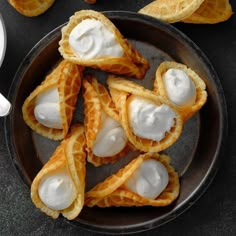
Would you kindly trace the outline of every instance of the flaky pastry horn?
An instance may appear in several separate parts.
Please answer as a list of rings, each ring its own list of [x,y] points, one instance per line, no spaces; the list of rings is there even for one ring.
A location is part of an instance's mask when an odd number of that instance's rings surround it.
[[[161,155],[157,153],[146,153],[139,156],[128,164],[128,165],[121,169],[115,174],[112,175],[100,183],[90,190],[85,194],[85,205],[91,207],[95,206],[104,207],[109,207],[114,206],[118,207],[123,206],[127,207],[130,206],[165,206],[170,204],[178,197],[180,185],[178,175],[170,164],[170,157],[163,154]],[[169,177],[169,181],[167,186],[161,194],[155,199],[151,199],[143,197],[129,190],[125,185],[125,183],[131,176],[140,166],[145,160],[150,160],[151,158],[160,162],[164,165],[167,170]]]
[[[159,95],[168,99],[168,98],[165,87],[163,81],[163,74],[169,69],[179,69],[185,72],[191,80],[193,83],[196,89],[196,97],[194,105],[183,107],[175,105],[176,109],[177,110],[178,110],[181,115],[184,122],[188,120],[191,117],[206,103],[207,97],[206,86],[205,82],[201,79],[197,73],[183,64],[170,61],[166,61],[162,63],[161,63],[157,69],[156,73],[156,77],[154,83],[154,91]]]
[[[137,149],[144,152],[158,152],[167,148],[173,144],[179,137],[182,131],[183,124],[181,116],[175,108],[168,100],[141,86],[131,81],[110,75],[107,81],[109,89],[112,99],[116,105],[118,112],[119,110],[120,121],[124,129],[129,140],[134,146]],[[172,109],[175,114],[174,124],[171,128],[169,132],[166,133],[164,138],[159,141],[154,140],[140,137],[134,134],[130,125],[128,117],[129,116],[128,105],[128,100],[131,95],[135,95],[149,100],[156,104],[156,106],[166,105]]]
[[[106,88],[96,80],[94,76],[87,75],[83,80],[83,89],[84,89],[83,93],[84,101],[84,113],[85,117],[84,121],[86,138],[87,142],[87,160],[95,166],[98,166],[104,164],[112,163],[116,161],[120,158],[124,156],[131,149],[131,145],[127,144],[122,151],[113,156],[99,157],[94,154],[92,150],[93,147],[98,134],[101,128],[102,124],[102,112],[116,121],[119,122],[119,118],[118,113],[112,100]]]
[[[85,167],[86,159],[86,154],[85,149],[86,143],[84,133],[84,129],[82,125],[75,125],[71,127],[71,132],[67,136],[56,149],[52,156],[46,164],[42,168],[34,179],[31,186],[31,196],[32,200],[36,207],[40,209],[40,210],[53,218],[57,218],[60,213],[65,217],[70,220],[76,218],[82,209],[84,204],[85,178],[86,171]],[[66,169],[76,189],[76,198],[70,206],[65,209],[61,210],[55,210],[48,207],[41,199],[39,195],[39,190],[40,182],[47,176],[53,176],[54,173],[62,169]]]
[[[23,105],[22,110],[24,120],[29,127],[33,130],[39,134],[44,136],[50,139],[56,140],[60,140],[64,138],[68,132],[75,108],[76,103],[78,94],[80,90],[83,67],[78,66],[70,62],[63,60],[29,96],[26,99]],[[35,117],[34,113],[35,103],[37,96],[54,87],[57,87],[59,95],[60,112],[62,123],[63,128],[61,129],[50,128],[43,125],[38,122]]]
[[[149,67],[148,61],[129,43],[127,39],[124,38],[116,27],[106,16],[98,12],[90,10],[82,10],[77,12],[70,18],[69,22],[66,26],[62,28],[62,37],[59,43],[59,51],[64,58],[65,59],[77,64],[90,67],[97,68],[105,71],[110,72],[117,74],[122,74],[135,77],[139,79],[143,78],[146,72]],[[72,49],[69,42],[69,38],[72,31],[79,23],[87,19],[92,19],[96,20],[100,22],[113,34],[116,41],[120,45],[124,52],[121,57],[113,57],[109,56],[98,58],[84,59],[75,54]],[[92,44],[96,44],[95,40]]]

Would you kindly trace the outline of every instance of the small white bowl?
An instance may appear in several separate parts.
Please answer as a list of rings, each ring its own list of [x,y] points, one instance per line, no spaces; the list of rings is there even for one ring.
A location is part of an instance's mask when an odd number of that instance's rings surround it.
[[[7,37],[5,27],[2,16],[1,15],[0,13],[0,67],[1,67],[5,54],[7,41]]]

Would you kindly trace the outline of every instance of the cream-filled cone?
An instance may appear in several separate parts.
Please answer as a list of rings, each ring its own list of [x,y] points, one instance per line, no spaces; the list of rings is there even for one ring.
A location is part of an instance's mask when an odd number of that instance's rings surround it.
[[[31,186],[31,196],[32,200],[36,207],[40,209],[41,211],[54,218],[58,217],[60,213],[65,217],[70,220],[76,218],[82,209],[84,204],[85,178],[86,171],[85,167],[86,159],[86,154],[85,149],[86,143],[84,133],[84,129],[82,125],[75,125],[71,127],[71,131],[67,136],[56,149],[52,156],[46,164],[42,168],[34,179]],[[62,169],[66,170],[76,190],[76,196],[72,204],[66,208],[61,210],[56,210],[49,207],[42,201],[39,194],[40,182],[48,176],[52,176],[56,173]]]
[[[177,110],[178,110],[182,117],[183,121],[184,122],[190,118],[194,114],[206,103],[207,98],[206,85],[204,81],[200,78],[196,72],[189,68],[185,65],[180,63],[166,61],[166,62],[161,63],[157,69],[156,73],[156,77],[154,83],[154,91],[159,95],[165,98],[169,99],[167,95],[166,89],[163,81],[163,77],[164,73],[170,69],[177,69],[182,71],[186,73],[186,74],[192,82],[195,88],[196,92],[196,96],[195,101],[192,105],[188,106],[179,106],[175,105],[176,109]]]
[[[141,86],[131,81],[126,80],[121,78],[115,77],[111,75],[108,79],[108,84],[112,99],[116,105],[118,112],[119,110],[120,121],[131,144],[137,149],[144,152],[158,152],[163,150],[167,148],[173,144],[179,137],[182,131],[183,124],[181,116],[172,104],[168,100]],[[134,95],[147,100],[154,104],[158,107],[159,106],[165,105],[175,116],[173,120],[173,124],[170,128],[164,135],[162,139],[158,141],[152,139],[141,137],[135,134],[130,124],[129,117],[129,98]],[[139,125],[142,126],[142,124]]]
[[[186,23],[205,24],[213,24],[228,20],[231,16],[233,14],[231,5],[229,1],[227,0],[204,0],[204,1],[201,5],[192,15],[188,17],[183,19],[182,21]]]
[[[62,28],[62,37],[59,43],[59,51],[64,58],[65,59],[77,64],[90,67],[97,68],[105,71],[110,72],[117,74],[123,74],[129,76],[133,76],[139,79],[143,78],[146,72],[149,67],[148,61],[128,42],[128,40],[123,37],[119,31],[111,21],[104,15],[98,12],[90,10],[82,10],[77,12],[70,18],[69,22],[66,26]],[[76,55],[71,46],[69,40],[72,30],[77,26],[82,22],[82,21],[92,19],[100,22],[112,35],[117,43],[123,51],[123,55],[119,56],[103,56],[96,58],[84,59],[83,57]],[[96,44],[96,37],[91,44],[93,45]],[[104,46],[105,49],[107,46]],[[88,40],[87,43],[88,46]]]
[[[166,22],[171,23],[177,22],[183,19],[192,15],[200,6],[204,1],[205,0],[156,0],[140,9],[139,12],[140,13],[147,15],[152,16],[158,19]]]
[[[63,60],[45,79],[26,99],[24,103],[22,108],[23,118],[27,125],[33,130],[39,134],[53,140],[59,140],[63,139],[66,135],[69,129],[72,119],[74,112],[78,94],[80,90],[83,67],[78,66],[70,62]],[[53,88],[57,88],[59,96],[60,118],[61,118],[62,128],[58,129],[47,127],[38,121],[35,116],[34,110],[36,105],[36,101],[37,97]]]
[[[127,152],[131,150],[131,146],[126,140],[124,148],[114,155],[101,157],[94,154],[93,149],[98,135],[102,128],[102,115],[104,114],[108,117],[113,119],[114,121],[120,123],[118,113],[112,100],[106,88],[98,82],[93,76],[88,76],[83,79],[83,90],[84,104],[84,112],[85,120],[84,118],[85,131],[87,143],[87,160],[95,166],[98,166],[103,164],[112,163],[124,156]],[[104,149],[107,148],[105,144]]]
[[[43,13],[49,8],[51,7],[55,0],[43,0],[45,1],[37,0],[25,0],[21,1],[17,0],[8,0],[9,3],[20,13],[26,16],[33,17],[33,16],[37,16]]]
[[[103,181],[90,190],[85,194],[85,205],[91,207],[95,206],[104,207],[117,206],[115,207],[124,206],[165,206],[170,204],[178,197],[180,185],[178,175],[170,164],[170,157],[163,154],[161,155],[157,153],[146,153],[139,156],[128,164],[128,165],[121,169],[115,174],[112,175]],[[141,165],[145,161],[152,159],[158,161],[162,163],[168,172],[169,180],[168,184],[161,194],[154,199],[143,197],[132,191],[128,189],[125,183],[134,173]]]

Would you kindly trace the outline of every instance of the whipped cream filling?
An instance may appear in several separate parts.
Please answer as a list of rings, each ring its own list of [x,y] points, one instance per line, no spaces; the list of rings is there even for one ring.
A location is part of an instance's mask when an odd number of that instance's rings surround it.
[[[182,70],[180,69],[168,69],[163,75],[163,81],[168,98],[175,104],[179,106],[190,106],[194,104],[196,99],[196,88],[194,84],[187,74]]]
[[[106,57],[120,57],[125,53],[120,45],[116,40],[115,35],[106,28],[100,21],[93,19],[85,19],[78,24],[71,32],[69,36],[69,44],[73,51],[75,55],[79,57],[79,58],[88,59]]]
[[[62,210],[67,208],[72,204],[75,199],[77,195],[77,191],[75,186],[66,168],[64,168],[59,170],[45,176],[44,176],[40,182],[38,189],[38,193],[41,200],[46,206],[54,210]]]
[[[176,115],[174,111],[168,105],[164,104],[158,106],[152,101],[148,99],[133,95],[128,98],[128,117],[130,126],[134,134],[140,137],[157,141],[163,140],[167,131],[168,133],[174,124]]]
[[[97,156],[100,157],[104,157],[113,156],[117,154],[121,151],[123,150],[126,145],[127,141],[127,138],[123,128],[121,127],[120,123],[119,123],[110,117],[108,116],[103,112],[102,113],[102,121],[101,128],[98,133],[96,139],[92,148],[93,153]]]
[[[130,191],[134,192],[143,197],[151,199],[155,199],[161,194],[168,184],[169,180],[169,176],[167,171],[164,165],[160,162],[156,160],[152,159],[148,160],[145,160],[140,166],[131,176],[125,183],[125,185]]]
[[[43,125],[50,128],[61,129],[63,128],[62,123],[60,112],[59,95],[57,87],[50,89],[41,94],[37,96],[35,104],[34,113],[36,120]]]

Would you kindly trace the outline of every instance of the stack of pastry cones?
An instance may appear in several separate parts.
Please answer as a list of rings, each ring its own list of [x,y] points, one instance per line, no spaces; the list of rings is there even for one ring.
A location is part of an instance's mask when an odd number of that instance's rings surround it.
[[[76,218],[82,210],[84,204],[89,207],[97,206],[102,207],[119,206],[165,206],[171,204],[178,196],[180,187],[178,174],[170,164],[170,157],[164,154],[157,153],[171,146],[180,137],[183,126],[183,122],[187,119],[203,105],[206,100],[205,85],[193,71],[183,65],[176,66],[187,72],[193,80],[197,89],[197,101],[195,105],[186,111],[180,110],[168,100],[160,76],[170,67],[178,65],[173,63],[160,66],[157,71],[157,75],[153,92],[131,81],[113,75],[109,76],[107,81],[109,90],[97,81],[95,77],[88,75],[81,80],[84,66],[100,69],[109,72],[135,77],[139,79],[143,78],[149,66],[147,61],[121,34],[111,21],[102,14],[91,10],[81,10],[71,17],[69,22],[62,30],[62,36],[59,49],[63,59],[59,64],[31,94],[25,101],[22,108],[24,120],[29,127],[39,134],[54,140],[63,140],[53,154],[34,179],[31,188],[31,198],[36,207],[51,217],[56,218],[61,214],[69,220]],[[69,44],[69,35],[74,28],[85,19],[94,19],[99,21],[111,32],[124,51],[124,55],[118,58],[111,57],[84,59],[74,53]],[[156,106],[166,105],[173,113],[173,126],[165,133],[165,137],[157,141],[136,136],[129,123],[129,99],[132,95],[149,100]],[[168,172],[169,180],[167,187],[156,199],[148,199],[137,194],[128,189],[126,182],[145,161],[151,159],[161,162]],[[66,169],[76,189],[76,198],[70,206],[62,210],[55,210],[50,208],[40,199],[39,192],[40,183],[46,176],[51,175],[61,169]],[[93,152],[94,143],[102,127],[102,115],[113,119],[110,126],[117,122],[122,125],[121,136],[127,138],[122,134],[123,128],[128,140],[126,146],[117,154],[113,156],[98,157]],[[36,120],[34,113],[37,97],[52,88],[57,88],[59,94],[60,112],[63,128],[57,129],[45,127]],[[127,165],[94,187],[85,194],[86,159],[96,167],[104,164],[113,163],[127,154],[131,150],[138,150],[141,154]],[[163,3],[163,7],[158,7],[158,11],[165,15],[167,20],[172,22],[192,16],[195,10],[201,6],[203,0],[188,1],[184,0],[179,1],[179,5],[175,7],[174,2],[161,0],[158,3]],[[84,126],[76,124],[71,127],[71,131],[68,135],[81,83],[83,87],[84,109]],[[182,13],[177,15],[181,7]],[[171,7],[166,10],[166,6]]]
[[[65,138],[57,148],[47,163],[43,167],[37,175],[34,180],[31,186],[31,196],[32,200],[36,207],[40,209],[41,211],[54,218],[58,217],[60,213],[69,220],[73,219],[78,216],[83,207],[84,203],[85,177],[85,171],[86,173],[85,164],[86,156],[85,147],[85,143],[84,130],[83,126],[79,125],[74,125],[71,130],[70,134]],[[72,205],[65,209],[61,210],[54,210],[45,205],[41,200],[38,193],[39,184],[43,177],[50,174],[53,175],[54,172],[59,170],[63,168],[66,168],[76,188],[77,192],[77,196]]]

